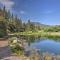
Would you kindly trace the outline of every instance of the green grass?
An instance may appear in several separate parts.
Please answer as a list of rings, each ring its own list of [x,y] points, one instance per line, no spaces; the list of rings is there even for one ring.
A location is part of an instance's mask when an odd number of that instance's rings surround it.
[[[41,37],[45,36],[45,37],[49,36],[60,37],[60,32],[47,32],[41,31],[35,32],[29,31],[27,32],[22,32],[14,33],[14,35],[20,35],[29,36],[33,36],[31,35],[36,36],[43,36]]]

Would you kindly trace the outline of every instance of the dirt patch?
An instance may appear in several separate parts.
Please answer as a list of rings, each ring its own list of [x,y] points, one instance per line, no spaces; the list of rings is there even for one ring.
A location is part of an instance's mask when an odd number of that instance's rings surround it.
[[[0,60],[24,60],[22,59],[18,56],[12,55],[12,53],[10,47],[6,46],[8,45],[8,40],[2,39],[0,39]]]
[[[8,45],[8,40],[2,39],[0,39],[0,47],[4,47]]]

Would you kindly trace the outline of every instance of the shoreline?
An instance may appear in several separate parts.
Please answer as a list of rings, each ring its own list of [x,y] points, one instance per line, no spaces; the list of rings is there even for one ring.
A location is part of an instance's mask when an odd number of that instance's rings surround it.
[[[45,37],[50,36],[55,36],[60,37],[60,32],[20,32],[16,33],[13,33],[12,37],[14,35],[18,36],[19,35],[30,36],[47,36]]]

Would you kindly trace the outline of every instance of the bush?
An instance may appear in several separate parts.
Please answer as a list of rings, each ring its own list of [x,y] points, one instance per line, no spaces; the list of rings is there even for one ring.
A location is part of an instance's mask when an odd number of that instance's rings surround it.
[[[15,47],[11,47],[12,52],[17,54],[18,55],[23,55],[24,49],[25,48],[20,47],[17,43]]]
[[[24,53],[24,48],[20,46],[20,43],[18,42],[16,37],[11,37],[13,38],[9,38],[9,45],[11,49],[12,52],[18,55],[23,55]]]
[[[4,37],[6,34],[6,32],[2,30],[0,30],[0,38]]]

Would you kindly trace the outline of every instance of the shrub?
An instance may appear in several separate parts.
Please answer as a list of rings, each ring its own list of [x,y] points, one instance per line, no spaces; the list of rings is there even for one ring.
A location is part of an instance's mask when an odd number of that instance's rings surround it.
[[[11,49],[12,52],[17,54],[18,55],[23,55],[24,51],[24,48],[20,46],[20,42],[19,44],[16,37],[11,37],[13,38],[9,38],[9,45]]]
[[[0,31],[0,38],[4,37],[6,35],[5,32]]]

